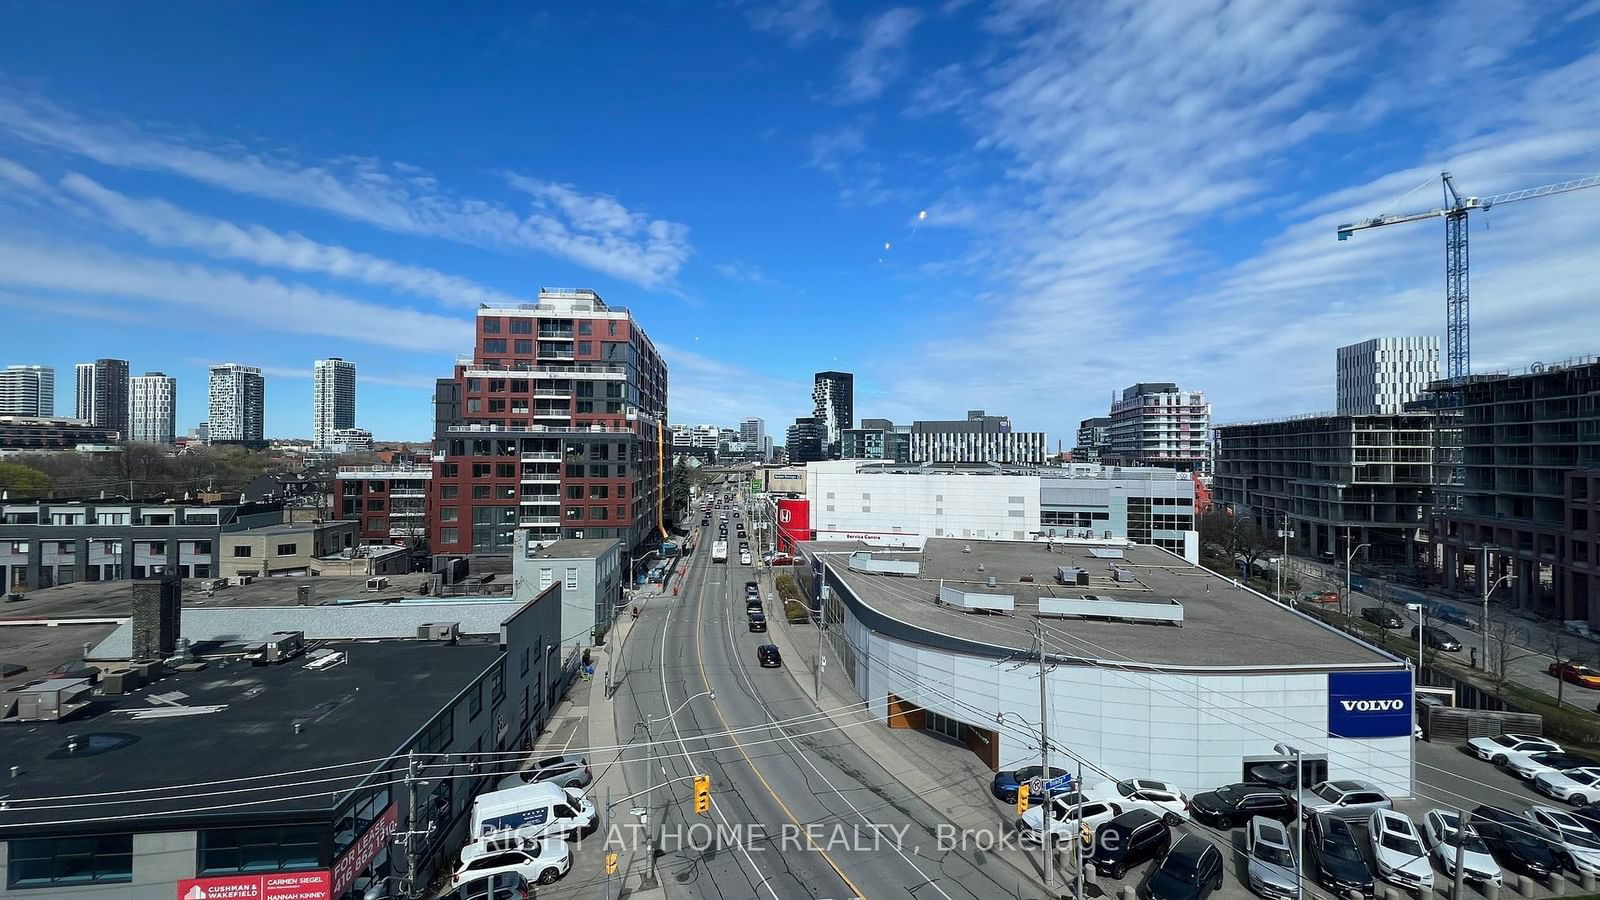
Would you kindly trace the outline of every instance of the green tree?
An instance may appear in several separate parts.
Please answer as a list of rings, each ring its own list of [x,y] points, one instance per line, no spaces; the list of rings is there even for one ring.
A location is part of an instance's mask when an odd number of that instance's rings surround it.
[[[0,490],[15,498],[44,497],[50,492],[51,478],[44,472],[24,464],[9,462],[0,462]]]
[[[680,457],[675,461],[669,475],[667,515],[669,521],[676,521],[688,507],[691,489],[695,479],[695,473],[684,457]]]

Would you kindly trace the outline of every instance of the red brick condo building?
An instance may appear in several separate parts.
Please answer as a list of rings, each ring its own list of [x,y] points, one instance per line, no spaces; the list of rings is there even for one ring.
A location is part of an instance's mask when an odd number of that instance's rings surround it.
[[[532,540],[619,538],[632,556],[644,554],[662,539],[661,505],[667,464],[662,434],[667,413],[667,371],[655,345],[626,308],[608,306],[594,291],[542,289],[535,304],[477,310],[474,355],[458,359],[452,377],[438,380],[435,395],[435,438],[428,506],[430,547],[435,555],[510,554],[516,527],[530,528]]]

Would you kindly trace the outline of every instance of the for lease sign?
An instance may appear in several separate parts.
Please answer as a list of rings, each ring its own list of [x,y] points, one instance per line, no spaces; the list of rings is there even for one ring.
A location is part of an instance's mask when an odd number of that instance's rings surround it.
[[[330,873],[327,869],[308,872],[226,876],[180,880],[177,889],[176,900],[328,900],[332,898]]]

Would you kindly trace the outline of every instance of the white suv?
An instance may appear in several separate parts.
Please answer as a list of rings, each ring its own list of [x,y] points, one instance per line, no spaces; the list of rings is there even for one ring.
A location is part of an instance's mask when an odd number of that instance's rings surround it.
[[[1406,890],[1432,889],[1433,872],[1429,857],[1415,825],[1408,816],[1386,809],[1380,809],[1372,814],[1369,820],[1369,834],[1378,876]]]
[[[520,847],[508,849],[491,849],[485,843],[470,844],[461,852],[462,861],[452,877],[452,884],[455,885],[501,873],[516,873],[530,883],[547,884],[552,883],[570,871],[572,864],[571,849],[565,841],[547,839],[524,842]],[[473,847],[484,848],[474,852]]]
[[[1481,759],[1503,766],[1514,756],[1536,753],[1562,750],[1561,746],[1555,742],[1541,737],[1513,734],[1504,734],[1494,737],[1480,737],[1469,739],[1468,745],[1472,752]]]

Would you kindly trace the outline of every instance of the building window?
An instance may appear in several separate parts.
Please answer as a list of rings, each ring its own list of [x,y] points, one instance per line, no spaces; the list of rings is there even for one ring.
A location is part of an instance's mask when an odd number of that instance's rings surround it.
[[[501,463],[496,465],[496,477],[501,478],[509,478],[516,477],[516,465],[512,463]]]
[[[472,499],[489,499],[490,495],[490,485],[477,484],[472,486]]]
[[[210,555],[212,551],[212,546],[210,541],[195,541],[193,553],[199,555]],[[115,550],[108,546],[107,553],[116,552]]]
[[[386,517],[380,516],[369,516],[366,521],[366,531],[384,531],[387,527],[387,522]]]
[[[500,660],[490,675],[490,690],[491,702],[497,704],[506,697],[504,660]]]
[[[459,485],[442,485],[440,495],[441,499],[459,499]]]
[[[385,500],[381,498],[372,498],[368,500],[368,510],[373,511],[382,511],[385,507]]]
[[[468,707],[469,721],[473,720],[482,713],[483,705],[483,701],[482,688],[481,684],[475,684],[468,699],[469,703]]]
[[[532,320],[527,318],[512,318],[510,321],[510,333],[515,334],[532,334]]]
[[[577,356],[588,356],[592,354],[592,343],[588,341],[580,341],[577,345]]]
[[[164,555],[166,551],[165,542],[161,541],[156,541],[149,544],[149,553],[155,555]]]
[[[459,511],[457,507],[441,507],[440,511],[441,515],[441,521],[448,522],[458,521],[458,517]]]
[[[617,324],[615,320],[608,320],[608,336],[615,336],[617,332]]]
[[[589,514],[590,520],[598,520],[603,521],[609,519],[609,511],[607,507],[602,506],[590,507]]]
[[[276,548],[276,556],[291,556],[296,555],[299,546],[295,543],[289,543],[287,544],[278,544]]]
[[[589,499],[609,499],[609,489],[607,485],[601,484],[591,484],[589,491]]]
[[[578,587],[578,571],[576,567],[568,566],[565,575],[564,589],[568,591],[575,591]]]
[[[520,355],[530,355],[534,352],[532,339],[518,339],[513,341],[513,353]]]
[[[440,528],[440,538],[441,544],[456,544],[459,540],[459,533],[457,528],[451,527]]]
[[[485,334],[497,334],[501,332],[501,324],[500,319],[496,318],[480,317],[481,328],[481,332]]]
[[[8,842],[9,860],[7,885],[11,888],[38,886],[89,884],[98,883],[124,883],[132,881],[132,834],[30,839],[13,839]]]
[[[588,320],[579,320],[577,323],[577,333],[581,335],[591,335],[592,323]]]
[[[490,477],[492,470],[492,464],[488,463],[473,463],[471,477],[475,479],[487,478]]]
[[[252,556],[252,547],[248,545],[235,545],[233,548],[232,556],[236,558],[248,558]]]
[[[318,867],[320,860],[320,825],[294,825],[205,831],[199,833],[199,873],[206,874],[245,872],[273,872]]]
[[[528,647],[524,647],[521,652],[520,659],[520,674],[525,677],[530,669],[530,651]]]

